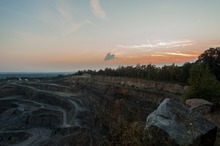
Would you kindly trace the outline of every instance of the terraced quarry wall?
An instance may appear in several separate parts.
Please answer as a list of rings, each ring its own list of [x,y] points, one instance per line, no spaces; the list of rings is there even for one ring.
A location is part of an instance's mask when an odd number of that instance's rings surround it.
[[[175,94],[182,94],[184,90],[184,86],[182,86],[178,84],[162,82],[149,80],[139,79],[135,78],[119,77],[100,76],[90,76],[86,75],[88,76],[77,76],[67,77],[65,80],[66,83],[78,83],[76,82],[85,83],[94,83],[99,82],[107,84],[111,84],[121,86],[125,86],[134,88],[145,89],[154,89],[154,90],[167,92]]]
[[[54,145],[55,143],[58,145],[62,145],[66,143],[75,145],[81,143],[81,141],[87,139],[86,143],[89,144],[92,142],[95,146],[95,139],[91,133],[93,128],[93,121],[92,117],[93,115],[90,110],[82,99],[84,95],[70,87],[52,83],[38,82],[14,81],[7,81],[1,82],[0,87],[0,145],[18,145],[22,146],[27,145]],[[77,137],[78,140],[74,141],[69,140]],[[66,141],[67,142],[62,143],[63,139],[70,139]],[[68,131],[72,131],[71,133]]]
[[[180,95],[183,91],[183,87],[179,85],[175,84],[168,84],[160,82],[142,80],[138,79],[133,79],[114,77],[92,76],[93,77],[87,76],[75,76],[64,79],[64,81],[67,85],[72,83],[77,84],[79,88],[83,88],[88,95],[88,102],[92,108],[95,112],[98,119],[105,127],[117,129],[123,121],[134,121],[145,122],[147,116],[160,104],[163,99],[168,98],[174,98],[178,100],[178,96],[176,94]],[[167,91],[170,86],[169,92]]]
[[[166,98],[178,98],[177,94],[181,94],[182,87],[174,84],[169,84],[165,87],[161,87],[164,83],[149,81],[144,81],[135,79],[119,78],[95,76],[96,77],[84,76],[69,76],[62,79],[31,81],[5,80],[7,81],[0,82],[0,145],[10,145],[8,144],[19,145],[73,145],[81,144],[88,145],[101,145],[105,144],[107,133],[112,130],[119,131],[124,121],[136,121],[144,124],[148,115],[155,110],[162,100]],[[169,86],[173,89],[168,92],[166,91]]]

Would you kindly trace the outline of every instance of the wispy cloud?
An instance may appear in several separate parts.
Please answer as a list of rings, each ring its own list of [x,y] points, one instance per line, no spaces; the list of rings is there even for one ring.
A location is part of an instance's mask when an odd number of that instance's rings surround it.
[[[69,1],[65,0],[61,0],[63,1],[56,1],[56,5],[55,9],[56,9],[59,15],[60,23],[59,23],[61,30],[62,28],[62,33],[63,35],[67,35],[71,34],[77,30],[86,23],[84,22],[77,22],[74,20],[69,6],[70,6]]]
[[[87,20],[80,22],[75,21],[73,18],[70,7],[70,4],[68,0],[64,0],[60,1],[61,0],[55,0],[57,1],[53,1],[55,5],[51,5],[51,8],[47,7],[37,10],[39,11],[39,15],[38,16],[25,13],[11,9],[1,8],[0,6],[0,11],[4,11],[10,13],[26,18],[30,19],[34,19],[44,23],[49,26],[52,27],[56,28],[56,30],[60,31],[62,35],[67,35],[71,34],[86,24],[92,24],[92,22]]]
[[[164,54],[178,56],[191,57],[197,57],[199,55],[197,54],[189,54],[177,52],[167,52]]]
[[[144,44],[138,44],[136,45],[129,45],[131,46],[127,45],[128,46],[124,45],[117,45],[118,48],[126,48],[130,49],[143,48],[150,48],[154,47],[154,45]]]
[[[117,55],[119,58],[118,62],[122,61],[129,63],[136,63],[140,62],[147,63],[158,63],[167,62],[165,63],[172,62],[180,62],[189,61],[193,60],[198,57],[199,53],[198,51],[192,52],[191,48],[198,45],[200,43],[190,40],[150,40],[146,39],[145,42],[142,42],[131,45],[118,45],[117,44],[116,49],[120,51],[121,53]]]
[[[56,0],[58,1],[54,1],[54,4],[56,5],[52,5],[53,7],[48,9],[48,8],[43,9],[40,13],[41,13],[40,17],[41,21],[42,21],[48,25],[53,27],[59,31],[61,32],[61,34],[65,36],[70,35],[75,32],[79,29],[85,25],[94,25],[94,24],[91,20],[87,19],[81,20],[82,21],[77,20],[70,6],[71,6],[70,1],[68,0]]]
[[[72,21],[72,16],[69,6],[70,6],[68,1],[67,0],[64,0],[60,1],[56,1],[55,5],[56,3],[56,9],[62,17],[62,19],[63,17],[65,21]]]
[[[156,56],[177,56],[181,57],[179,56],[186,57],[198,57],[198,53],[183,53],[178,51],[176,52],[154,52],[154,54],[150,55],[155,57]]]
[[[94,14],[99,17],[103,19],[107,19],[106,14],[102,8],[100,4],[100,0],[91,0],[90,3],[91,1],[91,6]]]
[[[149,41],[147,38],[146,43],[131,45],[117,45],[118,48],[129,48],[127,49],[131,48],[130,49],[134,48],[132,49],[141,48],[152,48],[150,49],[157,48],[163,48],[161,47],[165,48],[180,47],[191,46],[192,44],[193,46],[192,41],[186,40],[168,41],[163,41],[159,40],[153,41]]]
[[[153,54],[149,56],[156,57],[162,57],[167,55],[163,54],[165,55],[160,54]]]
[[[86,23],[91,25],[95,26],[97,25],[90,20],[86,20]]]
[[[192,45],[192,41],[188,40],[179,40],[165,41],[158,40],[157,42],[156,40],[156,46],[158,46],[159,48],[159,46],[168,48],[175,47],[181,47],[188,46]]]

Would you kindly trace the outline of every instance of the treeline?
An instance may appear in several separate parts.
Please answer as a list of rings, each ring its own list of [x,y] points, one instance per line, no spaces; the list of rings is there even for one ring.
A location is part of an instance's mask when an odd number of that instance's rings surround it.
[[[75,74],[80,75],[87,73],[93,75],[113,76],[118,77],[125,77],[138,78],[152,80],[165,81],[172,82],[187,83],[187,81],[189,77],[189,72],[192,65],[191,63],[187,62],[188,63],[184,63],[182,66],[178,66],[174,64],[170,65],[165,65],[162,67],[157,67],[154,65],[150,64],[146,65],[142,65],[138,64],[135,66],[119,66],[117,69],[107,68],[103,70],[102,69],[98,71],[93,70],[89,70],[79,71]]]
[[[113,76],[120,77],[126,77],[139,78],[144,79],[161,81],[176,82],[187,84],[189,80],[191,67],[195,64],[199,64],[204,68],[202,69],[207,69],[215,76],[218,81],[220,81],[220,47],[216,47],[218,48],[211,48],[207,50],[206,50],[200,55],[199,55],[197,60],[193,63],[185,62],[182,66],[178,66],[174,64],[170,65],[165,65],[161,67],[158,67],[152,64],[144,65],[137,64],[136,66],[119,66],[119,67],[115,69],[109,68],[105,68],[103,71],[102,69],[98,71],[93,70],[89,70],[79,71],[75,74],[80,75],[87,73],[93,75]]]
[[[151,64],[145,65],[141,65],[139,64],[135,66],[120,66],[116,69],[106,68],[107,69],[97,71],[91,70],[78,71],[76,74],[79,75],[86,73],[93,75],[113,76],[120,77],[125,77],[140,78],[150,80],[183,83],[181,84],[189,85],[188,89],[184,93],[185,98],[202,98],[213,102],[220,106],[220,51],[220,47],[215,48],[211,48],[205,51],[200,55],[199,55],[197,60],[193,63],[186,62],[182,66],[178,66],[174,64],[170,65],[165,65],[162,67],[157,67]]]

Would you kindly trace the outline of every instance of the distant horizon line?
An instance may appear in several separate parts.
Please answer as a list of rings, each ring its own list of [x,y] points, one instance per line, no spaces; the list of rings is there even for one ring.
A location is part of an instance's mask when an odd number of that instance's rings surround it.
[[[77,71],[72,71],[70,72],[66,71],[68,72],[62,71],[64,72],[60,71],[36,71],[38,72],[32,71],[0,71],[0,74],[48,74],[46,73],[50,74],[54,74],[65,73],[74,73]]]
[[[132,66],[134,67],[139,64],[140,65],[150,65],[148,64],[155,65],[157,67],[168,66],[173,64],[178,66],[182,66],[183,64],[188,62],[191,63],[195,62],[194,59],[193,61],[189,61],[178,63],[179,62],[171,63],[164,63],[160,64],[150,63],[145,64],[145,63],[129,64],[130,65],[126,64],[120,65],[120,64],[116,66],[110,66],[112,67],[107,66],[103,68],[95,68],[97,69],[92,68],[88,68],[80,69],[72,71],[0,71],[0,74],[51,74],[49,73],[56,74],[60,74],[75,73],[79,71],[88,70],[95,70],[97,71],[102,70],[106,68],[110,68],[115,69],[122,66],[124,67],[128,66]]]

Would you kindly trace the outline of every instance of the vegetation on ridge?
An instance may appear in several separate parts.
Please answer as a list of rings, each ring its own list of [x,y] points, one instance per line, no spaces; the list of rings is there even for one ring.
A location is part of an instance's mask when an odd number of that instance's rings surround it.
[[[175,82],[179,83],[190,86],[185,94],[185,98],[202,98],[219,104],[220,100],[220,47],[215,48],[211,48],[206,50],[199,56],[197,60],[193,63],[186,62],[182,66],[178,66],[174,64],[170,65],[165,65],[162,67],[157,67],[151,64],[146,65],[142,65],[138,64],[135,67],[131,66],[120,66],[115,69],[107,68],[103,70],[96,71],[90,70],[79,71],[75,74],[80,75],[84,73],[88,73],[92,75],[114,76],[119,77],[128,77],[145,79],[150,80],[162,81],[171,82]]]
[[[215,75],[211,73],[208,67],[206,67],[204,68],[201,63],[194,63],[190,71],[189,85],[190,85],[187,91],[186,92],[186,97],[189,98],[200,98],[204,99],[217,103],[220,101],[220,84],[218,80],[217,81]]]
[[[162,67],[157,67],[154,65],[150,64],[146,65],[142,65],[138,64],[134,67],[132,66],[119,66],[117,69],[107,68],[103,70],[102,69],[98,71],[89,70],[79,71],[75,74],[80,75],[81,75],[84,73],[88,73],[92,75],[114,76],[119,77],[125,77],[138,78],[152,80],[165,81],[174,82],[185,83],[186,85],[189,75],[189,71],[191,67],[192,64],[188,62],[181,66],[178,66],[174,64],[170,65],[165,65]]]

